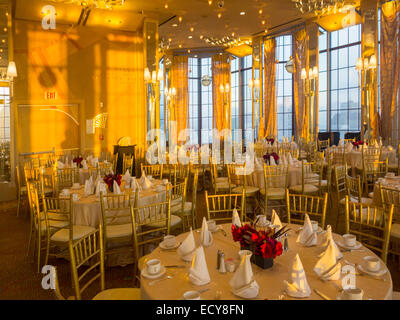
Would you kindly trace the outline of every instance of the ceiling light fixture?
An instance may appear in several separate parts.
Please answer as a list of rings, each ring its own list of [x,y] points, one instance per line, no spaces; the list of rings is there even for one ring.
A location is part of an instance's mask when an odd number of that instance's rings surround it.
[[[245,15],[245,13],[246,12],[242,11],[241,10],[240,15]]]
[[[190,35],[189,34],[188,39],[192,39],[192,36]]]
[[[259,11],[259,14],[262,14],[263,12],[263,10],[261,8]]]
[[[95,8],[104,9],[108,9],[112,10],[115,7],[124,5],[125,1],[126,0],[83,0],[85,1],[79,0],[51,0],[52,2],[63,3],[68,4],[73,3],[83,7]]]
[[[172,27],[178,27],[178,24],[174,23],[173,25],[172,23]]]
[[[164,8],[167,9],[168,9],[168,3],[165,3]]]
[[[302,13],[313,13],[317,15],[336,14],[337,12],[341,12],[345,4],[343,0],[321,0],[317,1],[313,0],[292,0],[295,4],[296,8]]]
[[[182,22],[183,19],[180,15],[178,18],[179,22]]]
[[[221,18],[222,16],[222,14],[220,13],[218,13],[218,18]]]
[[[193,32],[194,30],[193,26],[192,28],[191,26],[190,31]]]

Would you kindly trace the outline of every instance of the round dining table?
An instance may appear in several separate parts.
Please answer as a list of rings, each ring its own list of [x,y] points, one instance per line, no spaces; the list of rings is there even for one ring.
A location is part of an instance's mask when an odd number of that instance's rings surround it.
[[[237,266],[239,262],[238,252],[240,248],[239,243],[233,241],[231,230],[231,224],[218,225],[219,230],[213,233],[213,244],[204,248],[207,265],[211,280],[208,284],[201,286],[193,285],[189,280],[188,273],[191,263],[185,262],[181,259],[175,250],[164,250],[158,247],[146,257],[145,262],[155,258],[160,260],[163,266],[173,266],[166,268],[166,274],[160,277],[159,281],[147,279],[141,274],[141,299],[164,300],[175,300],[182,299],[185,292],[191,290],[202,291],[200,299],[207,300],[221,299],[223,300],[242,299],[232,293],[229,282],[233,275],[231,272],[221,273],[217,270],[217,254],[219,249],[225,253],[225,261],[232,260]],[[305,247],[296,242],[297,232],[300,226],[292,224],[288,226],[291,230],[288,236],[288,251],[284,251],[281,256],[276,257],[272,268],[264,269],[252,264],[254,278],[259,285],[259,293],[257,299],[267,299],[271,300],[286,299],[296,299],[284,294],[284,280],[289,280],[289,267],[296,254],[298,253],[304,267],[307,279],[312,292],[308,299],[322,300],[322,298],[314,292],[315,288],[329,298],[335,300],[339,295],[339,288],[341,288],[341,281],[321,281],[313,269],[322,250],[321,246]],[[364,299],[392,299],[392,280],[390,272],[381,260],[386,272],[381,278],[372,277],[362,273],[356,268],[356,287],[363,289],[364,293]],[[343,266],[349,264],[360,264],[365,256],[377,256],[364,246],[360,250],[348,251],[342,251],[343,257],[340,261]],[[197,245],[199,245],[200,232],[196,229],[193,233]],[[188,234],[177,235],[177,241],[182,242]],[[341,240],[341,235],[333,234],[334,241]],[[318,235],[318,245],[322,240],[320,235]]]

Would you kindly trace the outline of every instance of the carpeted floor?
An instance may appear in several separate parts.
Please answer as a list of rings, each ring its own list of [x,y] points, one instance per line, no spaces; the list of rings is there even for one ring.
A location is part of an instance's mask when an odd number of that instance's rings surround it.
[[[49,290],[44,290],[41,285],[43,275],[36,272],[36,267],[31,254],[28,258],[26,255],[28,240],[29,220],[27,212],[22,212],[18,218],[16,216],[16,201],[0,203],[0,299],[55,299],[54,294]],[[132,275],[133,273],[132,264],[125,267],[110,267],[106,268],[106,288],[111,288],[132,287]],[[63,296],[68,297],[74,294],[71,284],[69,262],[65,260],[52,258],[48,263],[57,266],[60,286]],[[389,258],[389,266],[392,276],[394,290],[400,291],[400,268],[399,264]],[[201,226],[201,222],[206,213],[204,197],[204,192],[199,192],[197,197],[198,213],[198,226]],[[83,298],[89,299],[95,295],[99,290],[99,286],[93,284]],[[334,225],[336,218],[333,214],[328,212],[327,217],[327,223]]]

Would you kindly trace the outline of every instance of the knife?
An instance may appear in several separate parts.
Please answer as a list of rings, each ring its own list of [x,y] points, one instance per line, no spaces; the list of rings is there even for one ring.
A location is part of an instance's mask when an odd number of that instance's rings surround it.
[[[314,292],[318,295],[325,300],[333,300],[331,299],[327,296],[318,290],[316,289],[314,289]]]

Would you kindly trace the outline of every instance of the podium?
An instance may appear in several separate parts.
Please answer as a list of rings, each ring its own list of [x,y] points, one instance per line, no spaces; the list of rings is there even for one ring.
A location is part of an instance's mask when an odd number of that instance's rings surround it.
[[[114,149],[113,154],[118,154],[117,160],[116,173],[117,174],[124,174],[123,169],[123,155],[125,154],[134,156],[133,157],[133,161],[132,172],[130,172],[132,176],[135,175],[135,145],[126,146],[114,145]]]

